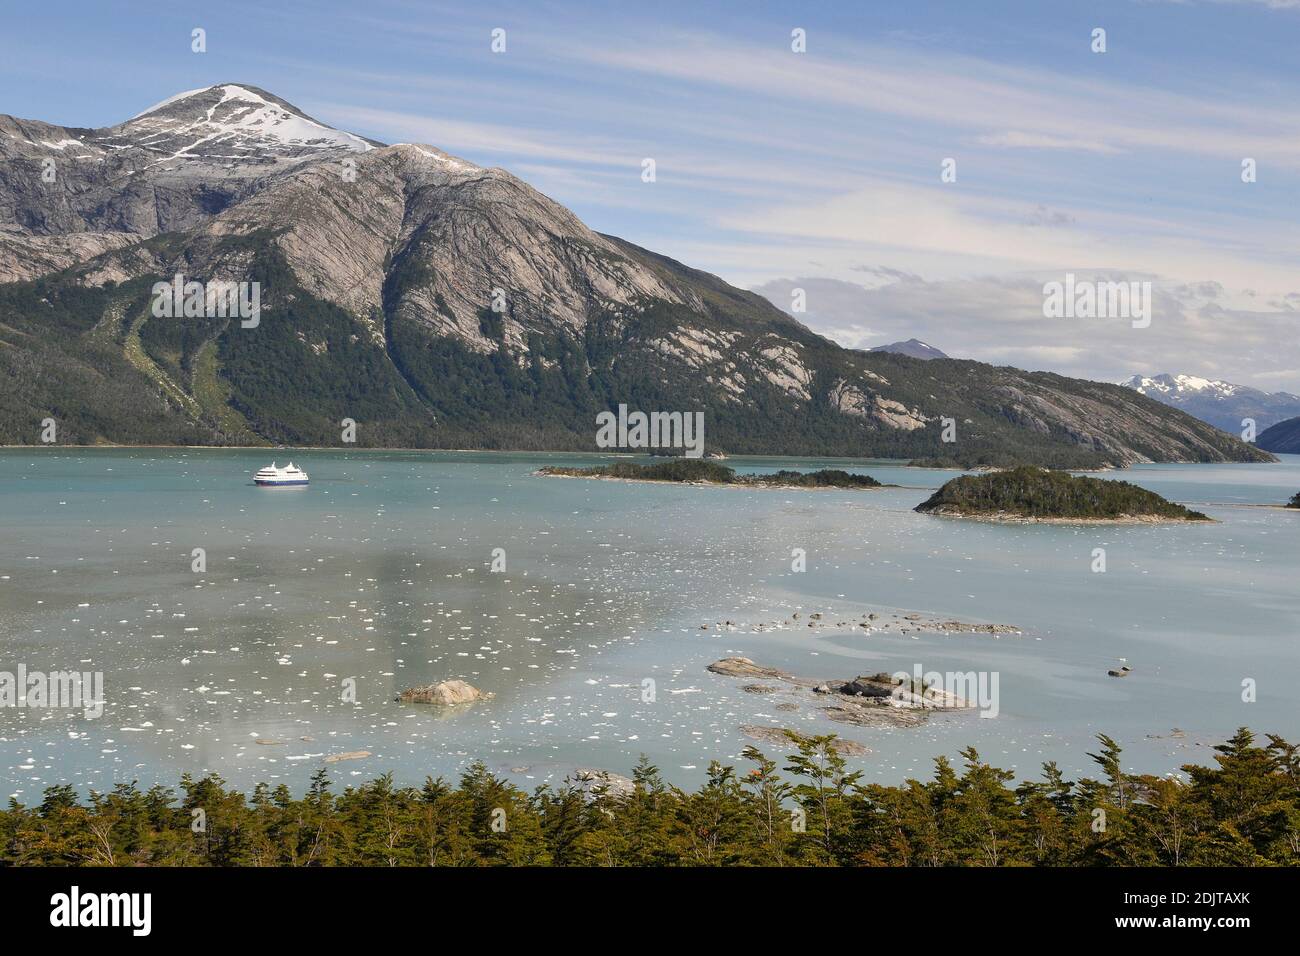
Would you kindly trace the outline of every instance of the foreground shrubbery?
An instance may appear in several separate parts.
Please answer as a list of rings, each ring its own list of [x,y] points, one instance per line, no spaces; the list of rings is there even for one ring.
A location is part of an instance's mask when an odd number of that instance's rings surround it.
[[[294,798],[286,787],[257,786],[250,797],[226,789],[220,777],[181,780],[182,799],[161,786],[142,791],[130,783],[80,802],[70,786],[49,787],[37,808],[12,802],[0,815],[0,861],[7,865],[378,866],[471,865],[892,865],[896,866],[1117,865],[1293,865],[1300,861],[1300,749],[1273,735],[1263,747],[1244,729],[1215,750],[1214,767],[1186,766],[1187,781],[1124,773],[1115,741],[1100,736],[1099,778],[1066,782],[1054,764],[1045,764],[1042,780],[1010,787],[1014,774],[984,763],[973,750],[964,751],[960,770],[939,758],[933,780],[894,786],[863,783],[833,750],[833,737],[792,737],[783,778],[774,763],[752,747],[743,754],[754,766],[743,774],[713,763],[707,783],[691,793],[667,785],[644,759],[634,772],[635,789],[624,796],[567,786],[524,792],[475,764],[455,786],[431,778],[420,788],[396,788],[390,775],[335,795],[322,769],[303,798]],[[804,832],[791,824],[797,812]]]
[[[933,495],[914,510],[921,512],[978,515],[1006,514],[1034,518],[1081,518],[1112,519],[1124,517],[1153,517],[1188,520],[1210,520],[1205,515],[1169,501],[1157,494],[1128,482],[1105,480],[1025,466],[1005,471],[957,478],[946,483]]]
[[[1300,491],[1294,495],[1286,507],[1295,508],[1300,508]]]
[[[790,470],[781,470],[771,474],[739,475],[731,468],[703,459],[675,458],[669,461],[647,465],[625,462],[585,468],[552,466],[544,467],[539,470],[541,474],[574,477],[598,477],[673,482],[699,482],[761,486],[831,487],[858,488],[881,487],[881,483],[869,476],[852,474],[840,469],[824,469],[807,473]]]

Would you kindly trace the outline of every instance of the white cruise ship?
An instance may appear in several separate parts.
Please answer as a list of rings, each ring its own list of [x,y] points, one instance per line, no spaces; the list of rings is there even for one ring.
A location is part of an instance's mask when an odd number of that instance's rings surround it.
[[[291,461],[286,467],[279,467],[273,462],[271,466],[262,468],[254,474],[253,479],[257,485],[273,486],[296,485],[306,485],[309,481],[309,477],[306,472],[296,466]]]

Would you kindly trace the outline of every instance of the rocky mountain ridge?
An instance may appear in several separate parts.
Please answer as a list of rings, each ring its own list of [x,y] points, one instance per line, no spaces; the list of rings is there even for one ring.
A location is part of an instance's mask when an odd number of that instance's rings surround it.
[[[706,412],[709,448],[738,453],[840,454],[1090,467],[1154,460],[1268,460],[1267,454],[1126,388],[962,361],[845,350],[812,332],[758,296],[618,238],[594,232],[566,209],[504,170],[484,168],[425,144],[385,144],[331,128],[257,87],[228,83],[178,95],[108,130],[73,129],[0,115],[0,368],[0,441],[33,444],[43,418],[61,421],[63,442],[337,445],[342,418],[355,420],[358,445],[591,449],[595,413],[625,403],[635,408]],[[159,318],[151,313],[151,288],[178,275],[194,281],[258,282],[263,315],[254,329],[225,317]]]

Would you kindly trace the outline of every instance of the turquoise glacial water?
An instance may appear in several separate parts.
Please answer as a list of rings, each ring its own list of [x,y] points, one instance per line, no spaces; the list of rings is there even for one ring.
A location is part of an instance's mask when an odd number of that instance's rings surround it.
[[[283,451],[65,448],[0,450],[0,669],[103,671],[107,702],[98,720],[69,709],[0,708],[0,791],[30,803],[54,782],[104,789],[121,780],[173,784],[182,773],[216,772],[242,788],[263,780],[300,788],[328,756],[366,750],[370,756],[330,764],[339,784],[392,771],[401,783],[454,775],[476,758],[527,787],[560,780],[581,766],[626,773],[643,752],[675,783],[697,783],[712,759],[739,765],[746,724],[840,733],[872,751],[852,761],[871,779],[890,782],[929,774],[933,758],[968,746],[1024,777],[1054,759],[1071,775],[1091,772],[1097,732],[1117,737],[1131,769],[1164,773],[1212,758],[1209,748],[1242,725],[1300,740],[1300,514],[1274,508],[1300,489],[1300,456],[1272,465],[1151,465],[1112,474],[1208,512],[1216,525],[1062,526],[998,525],[921,516],[910,510],[953,473],[856,460],[732,459],[739,471],[845,466],[906,487],[859,492],[682,487],[533,477],[538,465],[597,463],[599,456],[308,450],[290,455],[313,476],[308,488],[257,489],[248,476]],[[997,672],[999,716],[943,711],[918,728],[866,729],[831,723],[809,696],[745,694],[742,681],[707,673],[708,662],[737,655],[817,679],[911,669]],[[1022,635],[873,633],[803,624],[814,611],[832,623],[882,609],[1020,626]],[[455,712],[395,702],[403,687],[459,677],[496,696]],[[1123,658],[1134,670],[1123,680],[1105,675]],[[1106,573],[1093,573],[1094,548],[1106,549]],[[206,550],[206,571],[192,571],[192,549]],[[494,548],[505,551],[505,573],[491,573]],[[794,548],[807,553],[807,571],[791,570]],[[1243,701],[1243,681],[1255,682],[1255,701]]]

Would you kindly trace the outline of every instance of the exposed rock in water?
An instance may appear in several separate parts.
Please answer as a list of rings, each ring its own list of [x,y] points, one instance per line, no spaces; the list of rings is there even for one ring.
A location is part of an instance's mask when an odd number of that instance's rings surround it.
[[[752,694],[766,694],[776,692],[779,688],[771,685],[755,684],[749,684],[741,688],[744,692]]]
[[[931,709],[966,709],[973,706],[970,702],[938,687],[919,686],[915,681],[902,681],[887,673],[856,677],[848,681],[819,682],[760,665],[747,658],[726,658],[708,666],[709,671],[725,676],[736,677],[760,676],[785,682],[794,691],[809,691],[832,705],[821,708],[829,719],[866,727],[913,727],[923,722]],[[767,693],[780,688],[750,684],[742,689],[752,693]],[[776,706],[782,710],[798,709],[793,703]]]
[[[707,666],[708,671],[725,676],[736,677],[759,677],[779,679],[788,679],[788,675],[778,669],[761,666],[747,658],[725,658]]]
[[[856,627],[869,634],[905,634],[913,631],[943,633],[983,633],[995,635],[1023,633],[1019,627],[1006,624],[983,624],[943,618],[916,613],[888,612],[884,614],[872,612],[863,614],[857,622],[827,616],[818,611],[808,617],[808,627],[823,630],[833,630],[840,631]],[[769,621],[738,625],[756,633],[785,629],[800,619],[800,614],[795,611],[788,620]]]
[[[488,698],[492,696],[483,692],[464,681],[458,680],[448,680],[422,687],[409,688],[398,695],[397,700],[408,703],[426,703],[444,706],[450,706],[469,703]]]
[[[1131,672],[1131,667],[1124,665],[1117,669],[1111,669],[1107,671],[1108,676],[1117,677],[1127,677]]]
[[[899,682],[890,675],[882,673],[870,676],[859,676],[836,687],[827,689],[844,695],[877,698],[887,698],[893,695]]]
[[[784,728],[774,726],[754,725],[743,725],[738,729],[744,734],[752,739],[768,744],[783,747],[796,748],[794,742],[787,736]],[[854,741],[835,739],[831,745],[841,756],[862,756],[872,753],[868,748]]]
[[[329,763],[333,763],[346,760],[360,759],[371,756],[371,752],[362,750],[363,751],[353,751],[330,755],[325,757],[324,762]]]

